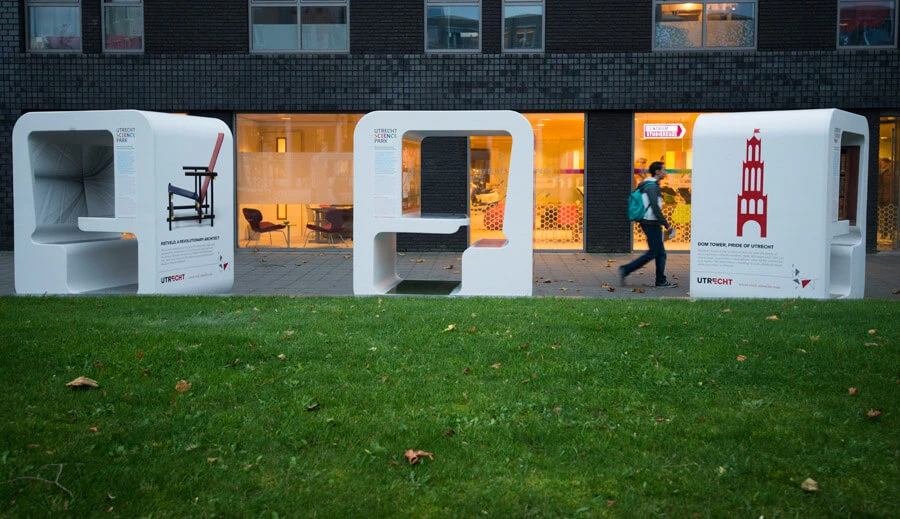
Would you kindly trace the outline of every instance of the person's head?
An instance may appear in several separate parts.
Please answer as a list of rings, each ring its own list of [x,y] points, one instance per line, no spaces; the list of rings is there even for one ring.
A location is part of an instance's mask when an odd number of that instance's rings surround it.
[[[883,171],[889,171],[891,168],[891,159],[886,157],[884,157],[880,159],[880,169]]]
[[[664,162],[657,161],[650,164],[649,170],[652,176],[658,180],[662,179],[666,176],[666,172]]]

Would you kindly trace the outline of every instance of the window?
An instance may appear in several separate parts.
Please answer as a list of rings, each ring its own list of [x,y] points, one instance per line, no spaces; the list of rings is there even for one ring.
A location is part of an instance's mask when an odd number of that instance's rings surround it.
[[[480,50],[481,44],[481,8],[479,0],[426,0],[426,51],[445,52],[454,52],[465,51],[476,52]]]
[[[26,4],[27,10],[27,42],[28,50],[38,52],[65,51],[71,52],[80,51],[82,46],[81,21],[81,0],[28,0]]]
[[[756,0],[737,2],[675,2],[667,0],[655,0],[654,19],[654,50],[680,50],[722,48],[732,49],[755,48],[756,42]]]
[[[897,24],[898,0],[839,0],[838,47],[895,47],[897,43]]]
[[[251,47],[253,51],[280,52],[299,51],[322,52],[349,52],[348,0],[250,0],[251,24]]]
[[[144,30],[143,15],[143,0],[104,0],[103,7],[103,26],[104,50],[110,52],[138,52],[143,51],[143,34]]]
[[[543,50],[543,42],[544,4],[543,0],[538,1],[530,0],[505,0],[503,6],[503,50],[509,52],[533,52]]]

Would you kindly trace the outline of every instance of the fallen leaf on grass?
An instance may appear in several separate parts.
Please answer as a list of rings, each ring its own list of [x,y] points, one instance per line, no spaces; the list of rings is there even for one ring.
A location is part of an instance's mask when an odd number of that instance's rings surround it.
[[[765,318],[767,320],[775,321],[779,320],[778,316],[776,315],[772,315]]]
[[[190,390],[192,387],[192,383],[189,382],[185,380],[181,380],[176,384],[175,388],[179,393],[183,393]]]
[[[279,354],[277,357],[278,359],[283,361],[287,360],[287,357],[283,354]]]
[[[810,478],[806,478],[801,484],[801,489],[806,492],[816,492],[819,490],[818,483],[814,480]]]
[[[868,332],[868,334],[873,335],[877,333],[877,330],[875,329],[869,329]]]
[[[723,313],[728,313],[732,311],[728,308],[725,308],[720,311]]]
[[[867,417],[871,419],[875,419],[879,417],[883,414],[882,410],[878,409],[870,409],[867,413]]]
[[[80,387],[91,387],[95,388],[99,387],[98,382],[92,379],[85,377],[81,376],[64,385],[67,387],[73,387],[71,388]]]
[[[419,450],[407,449],[404,454],[410,465],[414,465],[420,461],[422,457],[427,457],[433,461],[433,454],[425,451]]]
[[[848,390],[849,396],[857,396],[859,392],[857,388],[853,387],[848,388]]]
[[[741,362],[742,362],[747,359],[747,357],[743,355],[738,355],[735,359]]]
[[[495,369],[499,369],[499,367],[503,364],[501,363],[498,363],[491,365],[490,368]]]
[[[207,460],[208,463],[214,463],[219,460],[217,459],[219,458],[212,457],[208,457]]]
[[[452,331],[456,329],[456,325],[454,324],[449,324],[442,332],[442,333],[445,332]]]
[[[651,325],[651,323],[640,323],[638,326],[638,328],[643,328],[652,326]]]

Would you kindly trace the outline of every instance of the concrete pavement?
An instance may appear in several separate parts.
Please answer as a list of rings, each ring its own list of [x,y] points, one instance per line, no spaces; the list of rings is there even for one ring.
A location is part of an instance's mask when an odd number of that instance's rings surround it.
[[[533,295],[538,297],[629,298],[689,298],[690,253],[669,252],[666,270],[669,280],[680,285],[672,289],[654,289],[653,284],[653,262],[629,276],[626,287],[616,287],[616,268],[637,256],[633,254],[535,253]],[[231,295],[352,296],[352,250],[342,250],[298,252],[273,252],[242,249],[235,254],[235,282]],[[397,272],[403,279],[423,279],[445,281],[459,280],[461,253],[398,253]],[[866,255],[866,298],[900,301],[900,250]],[[0,295],[14,295],[14,252],[0,250]],[[110,290],[108,294],[121,294],[123,290]]]

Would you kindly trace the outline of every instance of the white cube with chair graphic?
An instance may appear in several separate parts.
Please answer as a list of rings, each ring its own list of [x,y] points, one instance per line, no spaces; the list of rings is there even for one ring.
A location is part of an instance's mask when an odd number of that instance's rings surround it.
[[[695,124],[693,138],[694,148],[690,294],[692,298],[862,298],[865,290],[865,249],[869,143],[868,124],[865,117],[835,109],[711,114],[700,115]]]
[[[227,124],[216,119],[132,110],[107,111],[33,112],[18,119],[13,132],[13,166],[15,222],[15,290],[22,294],[68,294],[101,291],[135,292],[141,294],[182,294],[226,292],[232,288],[234,277],[234,194],[233,139]]]

